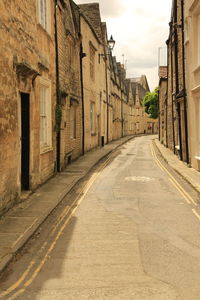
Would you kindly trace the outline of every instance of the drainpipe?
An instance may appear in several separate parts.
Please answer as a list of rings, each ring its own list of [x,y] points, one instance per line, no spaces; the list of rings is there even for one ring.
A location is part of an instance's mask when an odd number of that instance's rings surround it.
[[[124,115],[123,108],[123,103],[122,90],[122,86],[121,88],[121,112],[122,126],[122,138],[124,135],[124,118],[123,113]]]
[[[170,43],[168,39],[166,43],[167,45],[167,67],[168,65],[167,72],[167,86],[166,101],[166,106],[165,119],[166,139],[166,147],[168,147],[168,102],[169,90],[168,92],[169,84],[169,43]]]
[[[187,107],[187,101],[186,84],[186,79],[185,62],[185,50],[184,43],[185,39],[184,36],[184,0],[181,0],[181,16],[182,34],[182,56],[183,80],[184,101],[184,112],[185,126],[184,131],[185,129],[185,138],[186,156],[186,161],[188,165],[189,163],[189,154],[188,137],[188,124]]]
[[[174,68],[173,61],[173,55],[172,38],[172,26],[170,25],[171,26],[170,31],[170,37],[171,53],[171,63],[170,61],[171,65],[171,82],[172,98],[172,126],[173,142],[173,151],[175,155],[175,136],[174,119],[174,88],[173,71],[173,66]]]
[[[87,54],[83,53],[83,47],[81,42],[80,49],[80,75],[81,87],[81,91],[82,107],[82,155],[86,154],[85,153],[85,121],[84,104],[84,93],[83,76],[83,59],[86,55]]]
[[[109,102],[108,87],[108,83],[107,68],[107,57],[105,57],[105,68],[106,84],[106,93],[107,109],[107,145],[109,142]]]
[[[161,122],[160,121],[161,117],[160,110],[160,88],[158,91],[158,100],[159,98],[158,103],[158,110],[159,114],[158,121],[158,138],[160,142],[160,130],[161,132],[160,127]]]
[[[58,8],[57,2],[59,1],[55,0],[54,13],[54,19],[55,27],[54,25],[55,31],[55,49],[56,75],[56,126],[57,130],[56,143],[56,147],[57,153],[56,151],[57,168],[57,172],[60,172],[60,122],[57,123],[57,109],[59,109],[61,102],[60,95],[60,91],[59,72],[59,58],[58,47],[58,43],[57,24],[57,6]]]
[[[178,40],[177,23],[177,0],[175,0],[174,5],[174,18],[175,24],[174,28],[175,32],[175,66],[176,84],[176,96],[178,95],[179,91],[179,78],[178,53],[179,52],[178,45]],[[179,101],[177,104],[177,108],[178,124],[179,141],[180,147],[180,159],[183,160],[182,151],[182,140],[181,123],[180,105]]]

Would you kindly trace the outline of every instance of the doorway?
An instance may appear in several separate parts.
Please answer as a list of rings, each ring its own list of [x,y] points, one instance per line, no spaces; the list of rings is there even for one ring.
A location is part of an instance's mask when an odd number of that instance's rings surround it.
[[[21,93],[21,190],[29,190],[29,174],[30,154],[30,98],[29,94],[23,93]]]

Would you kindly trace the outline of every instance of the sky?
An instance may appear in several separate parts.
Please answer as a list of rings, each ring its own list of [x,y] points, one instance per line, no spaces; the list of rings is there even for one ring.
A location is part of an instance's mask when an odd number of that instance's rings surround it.
[[[116,43],[113,53],[117,58],[118,61],[125,64],[127,72],[127,78],[137,77],[143,74],[146,75],[151,91],[158,85],[158,54],[160,50],[160,65],[166,65],[166,42],[169,32],[169,25],[171,12],[172,0],[92,0],[74,0],[78,4],[95,2],[99,1],[102,21],[107,23],[108,38],[112,34]]]

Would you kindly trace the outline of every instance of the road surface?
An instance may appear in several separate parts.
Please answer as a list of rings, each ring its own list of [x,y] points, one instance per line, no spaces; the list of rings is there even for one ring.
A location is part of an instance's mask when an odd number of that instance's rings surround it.
[[[200,300],[200,210],[197,196],[193,190],[167,166],[153,147],[153,136],[142,136],[134,139],[122,146],[93,170],[89,176],[76,186],[55,211],[50,215],[46,221],[3,273],[0,280],[0,299],[40,300],[91,299],[103,299],[165,300]],[[71,215],[67,212],[72,204],[73,208]]]

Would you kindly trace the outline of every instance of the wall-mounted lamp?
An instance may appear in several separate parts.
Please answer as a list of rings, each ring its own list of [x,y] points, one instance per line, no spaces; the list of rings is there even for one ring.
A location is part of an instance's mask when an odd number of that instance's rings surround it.
[[[109,40],[108,41],[108,45],[107,43],[108,47],[108,53],[99,54],[99,64],[100,62],[100,58],[101,56],[105,58],[105,57],[110,55],[112,50],[114,49],[115,43],[115,39],[114,41],[112,34]]]

